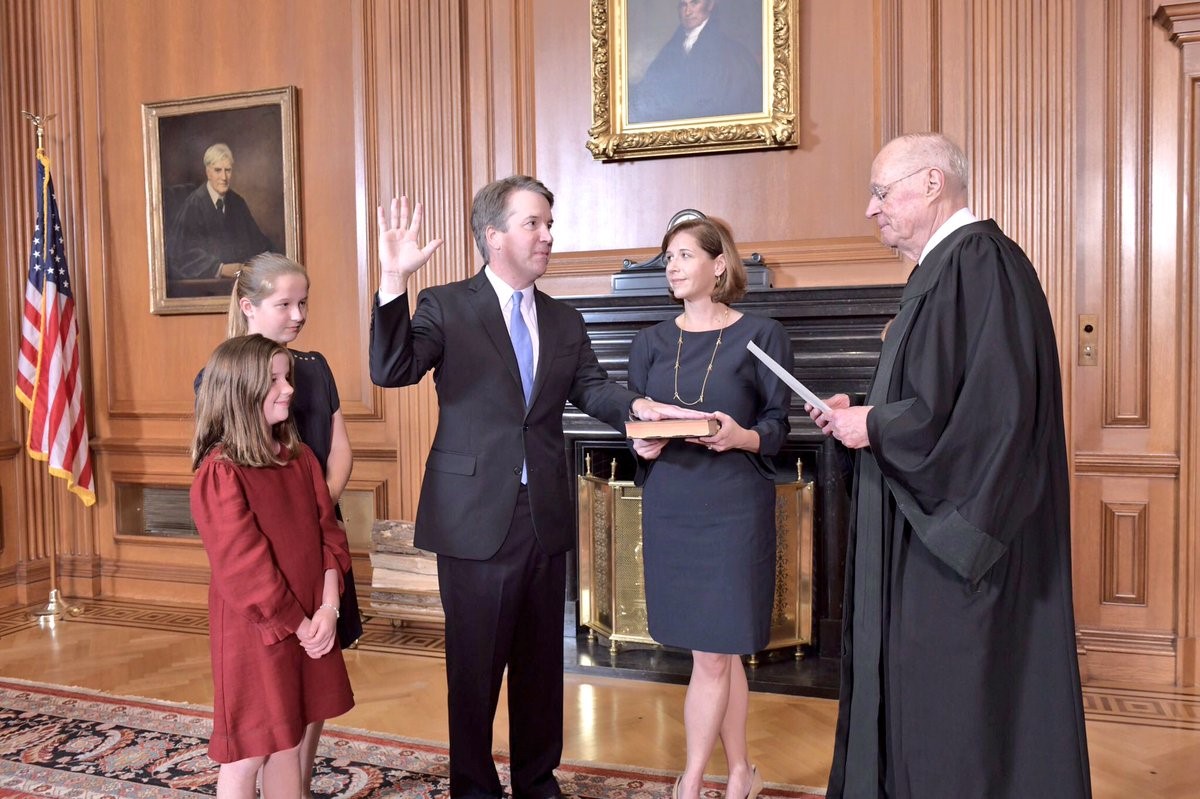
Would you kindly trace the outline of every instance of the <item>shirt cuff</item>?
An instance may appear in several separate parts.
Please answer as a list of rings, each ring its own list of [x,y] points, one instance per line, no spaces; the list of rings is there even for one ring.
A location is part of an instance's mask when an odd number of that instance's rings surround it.
[[[380,306],[385,305],[398,298],[405,295],[401,294],[394,294],[379,290],[377,293],[379,304]]]

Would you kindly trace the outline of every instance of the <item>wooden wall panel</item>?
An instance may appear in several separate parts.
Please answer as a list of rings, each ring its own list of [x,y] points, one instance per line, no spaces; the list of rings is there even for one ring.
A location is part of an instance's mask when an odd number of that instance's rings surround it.
[[[1100,601],[1105,604],[1147,605],[1147,546],[1148,502],[1105,502],[1102,512],[1101,586]]]
[[[224,315],[155,316],[149,312],[149,271],[141,104],[289,85],[297,86],[301,256],[311,278],[309,322],[297,346],[321,350],[331,363],[352,437],[369,438],[384,416],[366,370],[368,272],[360,238],[363,113],[361,70],[361,5],[306,4],[302,13],[283,0],[247,4],[229,0],[202,5],[177,1],[113,3],[77,0],[78,12],[85,81],[96,89],[79,95],[86,123],[93,126],[83,151],[98,176],[88,195],[87,211],[96,219],[85,250],[95,286],[92,358],[96,377],[92,382],[100,500],[96,513],[102,561],[97,578],[103,590],[144,599],[163,595],[163,580],[202,588],[208,575],[202,551],[193,544],[142,540],[116,534],[112,487],[116,475],[142,474],[162,484],[186,486],[191,482],[187,448],[192,431],[192,380],[224,333]],[[216,19],[225,30],[254,31],[250,37],[204,36]]]
[[[13,2],[0,11],[5,43],[2,54],[4,75],[4,185],[9,202],[3,221],[3,247],[7,263],[16,268],[5,269],[5,300],[11,308],[21,307],[34,216],[35,140],[30,124],[18,115],[23,110],[55,118],[49,121],[44,144],[50,159],[71,273],[83,348],[87,346],[91,275],[87,261],[79,256],[86,229],[80,160],[78,45],[76,10],[73,5]],[[10,411],[5,415],[7,432],[0,440],[0,467],[12,478],[6,496],[1,498],[4,541],[0,562],[0,586],[10,586],[17,601],[30,602],[43,600],[50,586],[50,552],[65,560],[90,559],[95,549],[93,518],[65,488],[64,481],[49,476],[46,465],[24,456],[27,413],[12,394],[9,382]],[[14,376],[20,318],[14,312],[6,329],[5,375]],[[89,580],[76,581],[73,568],[57,575],[56,586],[68,591],[90,592]],[[90,379],[86,359],[80,370],[85,384]]]
[[[1195,410],[1180,402],[1186,363],[1181,357],[1178,240],[1181,188],[1179,177],[1178,54],[1142,3],[1079,4],[1076,10],[1080,107],[1091,112],[1077,116],[1078,167],[1075,172],[1077,249],[1072,327],[1078,326],[1078,314],[1098,318],[1100,351],[1095,365],[1079,365],[1071,352],[1075,492],[1076,609],[1086,670],[1094,679],[1119,679],[1136,673],[1143,681],[1168,683],[1183,679],[1186,626],[1179,614],[1181,596],[1188,588],[1181,572],[1180,525],[1181,432]],[[1144,569],[1145,597],[1114,597],[1114,580],[1128,569]],[[1144,506],[1144,514],[1122,533],[1123,510]],[[1117,543],[1128,535],[1139,541],[1124,551]]]
[[[433,0],[425,3],[372,2],[368,4],[367,69],[370,135],[378,157],[368,182],[370,216],[360,222],[375,232],[373,207],[400,193],[425,204],[424,238],[445,238],[443,247],[410,282],[408,300],[413,308],[420,288],[461,279],[475,273],[476,256],[469,232],[470,183],[465,158],[471,121],[464,106],[465,76],[464,6],[457,0]],[[388,401],[397,411],[387,429],[389,442],[397,442],[396,467],[401,477],[390,497],[389,518],[414,519],[420,482],[437,419],[437,404],[429,377],[417,387],[387,391]],[[370,250],[371,288],[378,284],[378,267],[372,240]]]
[[[23,296],[25,276],[22,264],[27,264],[29,237],[32,228],[35,138],[31,126],[18,114],[22,110],[33,110],[37,92],[34,78],[35,50],[33,0],[0,5],[0,71],[5,77],[0,83],[0,185],[6,188],[7,201],[0,206],[0,262],[13,265],[0,275],[0,300],[5,308],[17,308]],[[29,601],[27,587],[18,577],[18,568],[28,560],[26,489],[35,473],[24,453],[24,409],[6,386],[4,395],[10,398],[0,413],[0,475],[4,476],[0,494],[0,604]],[[14,319],[0,334],[0,375],[15,375],[19,330],[15,311],[3,317]]]
[[[365,325],[350,322],[362,318],[356,271],[355,120],[352,26],[342,6],[310,3],[303,14],[288,13],[289,4],[278,1],[247,4],[226,0],[215,3],[100,3],[95,6],[97,104],[104,144],[98,155],[106,178],[99,199],[108,220],[103,250],[106,323],[104,334],[106,391],[102,398],[114,428],[100,432],[122,436],[128,428],[154,418],[156,431],[178,434],[180,418],[191,413],[190,382],[225,329],[221,315],[155,316],[148,312],[148,253],[144,162],[142,154],[142,103],[289,85],[299,86],[299,144],[302,259],[310,269],[313,299],[310,322],[299,343],[323,349],[348,400],[369,407],[362,371]],[[253,38],[180,35],[184,31],[201,33],[216,18],[227,29],[256,31]],[[157,370],[143,368],[147,362],[160,365]]]
[[[1156,140],[1167,144],[1182,136],[1176,147],[1180,159],[1173,172],[1177,189],[1173,198],[1164,190],[1154,201],[1173,204],[1177,211],[1176,250],[1164,239],[1156,250],[1156,259],[1176,265],[1180,281],[1177,298],[1179,362],[1183,365],[1178,394],[1182,410],[1179,438],[1181,467],[1178,545],[1178,661],[1175,681],[1185,685],[1200,685],[1200,329],[1200,232],[1196,212],[1200,203],[1200,4],[1193,2],[1167,2],[1157,9],[1155,20],[1164,32],[1163,37],[1180,51],[1167,58],[1166,47],[1157,47],[1156,72],[1164,86],[1157,97],[1152,117],[1156,122]]]

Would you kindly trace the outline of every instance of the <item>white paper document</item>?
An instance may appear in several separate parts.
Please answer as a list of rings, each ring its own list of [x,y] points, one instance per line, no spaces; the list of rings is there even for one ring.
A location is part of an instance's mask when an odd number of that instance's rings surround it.
[[[825,413],[830,411],[829,406],[809,389],[793,377],[791,373],[768,355],[751,340],[747,342],[747,349],[761,361],[773,372],[794,392],[799,395],[808,403]]]

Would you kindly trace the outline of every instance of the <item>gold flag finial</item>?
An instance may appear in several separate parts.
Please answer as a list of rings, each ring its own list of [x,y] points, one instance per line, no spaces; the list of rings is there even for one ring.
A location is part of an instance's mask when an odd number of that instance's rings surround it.
[[[37,149],[42,150],[43,148],[45,125],[48,121],[54,118],[54,114],[44,116],[36,115],[26,111],[21,111],[22,115],[26,117],[35,127],[37,140]]]

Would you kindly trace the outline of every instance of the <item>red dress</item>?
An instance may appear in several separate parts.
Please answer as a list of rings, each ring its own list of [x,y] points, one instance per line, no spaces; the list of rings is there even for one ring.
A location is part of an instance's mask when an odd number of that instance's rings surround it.
[[[296,628],[321,605],[325,568],[345,574],[350,559],[346,535],[336,522],[331,500],[319,466],[308,446],[302,446],[299,455],[284,466],[260,468],[242,467],[209,453],[198,468],[190,493],[192,513],[212,567],[209,598],[210,644],[214,685],[214,721],[208,756],[223,764],[284,750],[298,745],[308,723],[337,716],[353,707],[353,698],[341,650],[337,645],[318,660],[308,657],[295,635]]]

